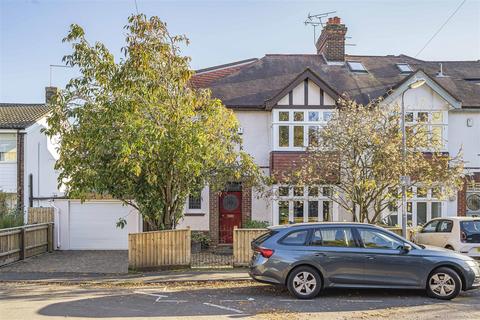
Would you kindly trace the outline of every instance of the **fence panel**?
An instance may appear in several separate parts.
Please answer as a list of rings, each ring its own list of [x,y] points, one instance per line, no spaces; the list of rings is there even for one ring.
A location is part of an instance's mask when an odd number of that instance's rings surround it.
[[[54,222],[54,208],[50,207],[32,207],[28,208],[28,224],[48,223],[53,222]]]
[[[267,232],[269,229],[239,229],[235,228],[233,235],[233,262],[234,266],[244,266],[248,265],[253,254],[251,247],[251,243],[254,239]]]
[[[400,227],[388,227],[386,229],[400,236],[404,236],[402,234],[402,228]],[[412,240],[414,232],[413,228],[407,228],[407,235],[406,239],[408,240]]]
[[[190,265],[190,258],[191,233],[190,229],[181,229],[179,230],[172,230],[135,233],[129,234],[129,248],[128,252],[129,262],[129,268],[135,270],[177,266],[186,266]]]
[[[51,252],[53,249],[53,223],[44,223],[42,224],[28,225],[19,227],[4,229],[0,229],[0,266],[46,252]]]

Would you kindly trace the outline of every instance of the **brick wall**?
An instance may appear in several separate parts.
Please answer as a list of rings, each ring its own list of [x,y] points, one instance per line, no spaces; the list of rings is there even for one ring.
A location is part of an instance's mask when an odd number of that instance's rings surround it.
[[[219,199],[220,193],[209,190],[209,235],[212,241],[213,246],[219,244],[219,229],[220,225],[219,220]],[[252,211],[252,188],[242,188],[241,209],[241,217],[242,225],[246,223],[247,220],[251,219]]]
[[[219,193],[215,192],[210,189],[209,194],[209,234],[213,245],[217,245],[219,241]]]
[[[251,219],[252,213],[252,192],[251,188],[242,188],[242,202],[241,206],[242,214],[242,227],[246,222]]]
[[[302,162],[307,152],[299,151],[272,151],[270,154],[270,161],[271,175],[275,180],[280,182],[283,180],[282,176],[288,176],[290,172],[295,170],[302,166]],[[327,178],[332,183],[338,180],[338,171],[332,172],[329,173],[322,163],[334,161],[336,155],[331,152],[325,152],[325,153],[315,155],[315,172],[323,172],[323,178]],[[325,162],[321,161],[325,158]]]
[[[319,54],[323,54],[328,61],[345,61],[345,37],[347,30],[346,26],[343,23],[342,25],[339,17],[329,18],[329,19],[316,43],[317,53]]]

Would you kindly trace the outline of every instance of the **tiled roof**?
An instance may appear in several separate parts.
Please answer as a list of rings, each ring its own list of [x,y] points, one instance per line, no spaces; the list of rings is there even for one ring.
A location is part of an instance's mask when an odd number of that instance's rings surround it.
[[[39,119],[46,115],[50,111],[50,107],[44,104],[29,104],[7,103],[0,103],[0,129],[23,129],[27,128],[33,124]]]
[[[235,62],[203,69],[196,70],[196,74],[192,77],[191,82],[192,86],[196,88],[206,88],[210,86],[213,82],[219,79],[227,76],[236,72],[242,68],[254,62],[258,61],[257,57],[252,59],[249,59]]]
[[[369,73],[354,73],[344,64],[328,64],[322,56],[317,54],[271,54],[264,57],[228,75],[216,77],[207,84],[211,89],[214,96],[222,100],[225,105],[229,107],[256,108],[263,107],[266,101],[274,96],[289,84],[294,79],[308,68],[340,95],[345,95],[361,103],[367,103],[373,99],[384,95],[410,74],[400,72],[396,64],[401,63],[408,63],[414,71],[421,69],[462,102],[463,107],[480,108],[480,87],[474,80],[480,78],[480,61],[423,61],[405,55],[393,56],[362,56],[346,55],[346,60],[361,61]],[[447,77],[437,77],[440,62],[443,66],[443,72]]]

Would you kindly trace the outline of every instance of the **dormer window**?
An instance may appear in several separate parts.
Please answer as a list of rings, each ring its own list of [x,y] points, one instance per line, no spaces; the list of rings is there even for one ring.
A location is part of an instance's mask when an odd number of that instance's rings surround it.
[[[401,73],[409,73],[413,72],[413,69],[410,67],[411,66],[405,63],[399,63],[401,64],[397,64],[397,68],[399,69]]]
[[[364,66],[361,62],[357,61],[347,61],[348,66],[349,68],[352,72],[361,73],[368,73],[367,69]]]

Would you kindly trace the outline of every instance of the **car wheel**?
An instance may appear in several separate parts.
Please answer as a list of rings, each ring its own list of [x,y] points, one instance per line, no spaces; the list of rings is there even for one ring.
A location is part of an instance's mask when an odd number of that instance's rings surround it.
[[[445,300],[449,300],[455,298],[459,293],[461,289],[462,285],[461,279],[457,273],[453,270],[449,268],[442,267],[435,270],[431,273],[428,279],[427,284],[427,293],[429,297]]]
[[[290,274],[287,281],[287,287],[291,294],[300,299],[310,299],[318,295],[322,287],[322,280],[318,271],[312,267],[306,266],[301,266],[294,269]]]
[[[452,250],[453,252],[454,248],[450,245],[446,245],[445,248],[445,249]]]

